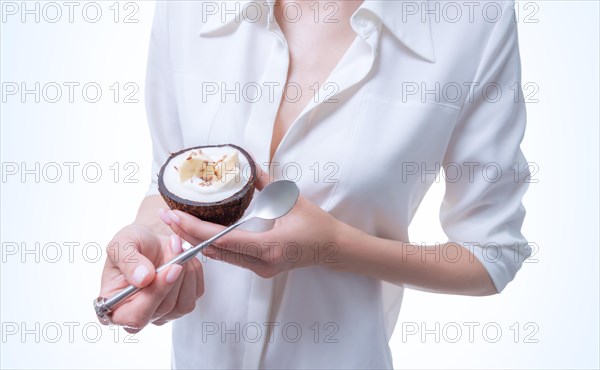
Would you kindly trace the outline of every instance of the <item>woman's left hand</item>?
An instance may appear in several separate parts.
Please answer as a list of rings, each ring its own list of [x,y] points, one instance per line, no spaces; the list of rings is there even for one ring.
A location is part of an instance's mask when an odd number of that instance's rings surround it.
[[[345,224],[337,220],[318,206],[300,195],[294,208],[285,216],[276,220],[272,229],[264,232],[252,232],[241,230],[233,230],[202,251],[205,256],[249,269],[264,278],[270,278],[284,271],[316,264],[332,264],[340,262],[337,257],[339,247],[337,240]],[[223,226],[201,220],[189,214],[176,210],[161,210],[159,216],[178,235],[194,246],[223,230]],[[257,166],[256,188],[260,190],[269,183],[269,175]]]

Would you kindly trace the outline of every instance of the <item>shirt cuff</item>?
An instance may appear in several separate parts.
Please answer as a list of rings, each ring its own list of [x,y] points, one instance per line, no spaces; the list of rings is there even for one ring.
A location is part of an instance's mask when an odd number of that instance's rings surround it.
[[[500,245],[496,243],[490,243],[483,245],[472,242],[461,242],[457,244],[468,250],[484,267],[487,271],[496,289],[499,293],[512,281],[521,267],[523,262],[531,255],[531,248],[527,242],[516,242],[512,245]]]

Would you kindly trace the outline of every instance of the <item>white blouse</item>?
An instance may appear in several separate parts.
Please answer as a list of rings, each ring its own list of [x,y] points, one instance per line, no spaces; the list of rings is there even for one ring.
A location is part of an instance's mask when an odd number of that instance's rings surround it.
[[[499,292],[509,283],[531,252],[520,230],[525,213],[521,199],[527,187],[529,168],[519,147],[525,130],[526,116],[520,86],[520,61],[513,1],[454,3],[463,14],[458,17],[444,3],[423,2],[366,0],[349,20],[357,37],[324,84],[304,93],[317,94],[288,130],[277,149],[270,168],[268,162],[273,125],[286,82],[289,54],[285,38],[273,17],[273,1],[158,1],[149,51],[146,90],[147,113],[153,144],[153,175],[171,152],[196,145],[233,143],[244,148],[277,179],[285,178],[296,181],[303,195],[340,220],[373,235],[394,240],[410,241],[407,230],[419,204],[440,170],[444,174],[446,190],[439,218],[449,241],[460,243],[459,251],[472,254],[483,263]],[[174,368],[392,368],[392,358],[388,343],[398,319],[404,288],[371,278],[315,266],[292,270],[267,280],[247,270],[217,261],[203,259],[206,292],[192,313],[174,322],[172,356]],[[314,17],[321,21],[335,19],[334,10],[315,3],[321,11],[300,15]],[[158,193],[155,175],[147,195]],[[294,89],[289,88],[285,99],[296,100]],[[297,17],[296,9],[288,9],[287,17]]]

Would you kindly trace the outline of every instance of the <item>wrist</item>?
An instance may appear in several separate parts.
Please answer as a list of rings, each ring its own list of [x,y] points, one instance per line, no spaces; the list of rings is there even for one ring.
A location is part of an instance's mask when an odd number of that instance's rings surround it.
[[[335,231],[333,241],[336,247],[336,253],[334,257],[335,263],[330,264],[330,266],[333,270],[340,271],[353,271],[357,258],[357,246],[364,244],[364,238],[367,234],[360,230],[340,221],[338,226]]]
[[[133,225],[141,226],[146,228],[158,235],[165,235],[169,236],[174,232],[160,219],[159,214],[160,209],[168,210],[169,208],[160,195],[152,195],[145,197],[141,204],[135,219],[132,224]]]

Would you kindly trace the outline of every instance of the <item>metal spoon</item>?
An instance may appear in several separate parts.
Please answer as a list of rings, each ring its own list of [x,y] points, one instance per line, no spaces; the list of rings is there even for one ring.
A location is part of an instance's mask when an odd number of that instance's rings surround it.
[[[156,274],[171,265],[176,264],[182,265],[193,258],[203,249],[232,230],[253,218],[257,218],[267,220],[271,220],[279,218],[285,215],[292,209],[296,202],[299,195],[299,190],[297,186],[294,182],[286,180],[280,180],[269,184],[256,196],[255,203],[250,213],[246,216],[209,239],[203,242],[198,245],[183,252],[176,257],[156,269]],[[128,287],[108,298],[98,297],[94,302],[94,308],[98,318],[102,323],[106,324],[110,323],[109,313],[126,299],[144,288],[138,288],[133,285],[128,286]]]

